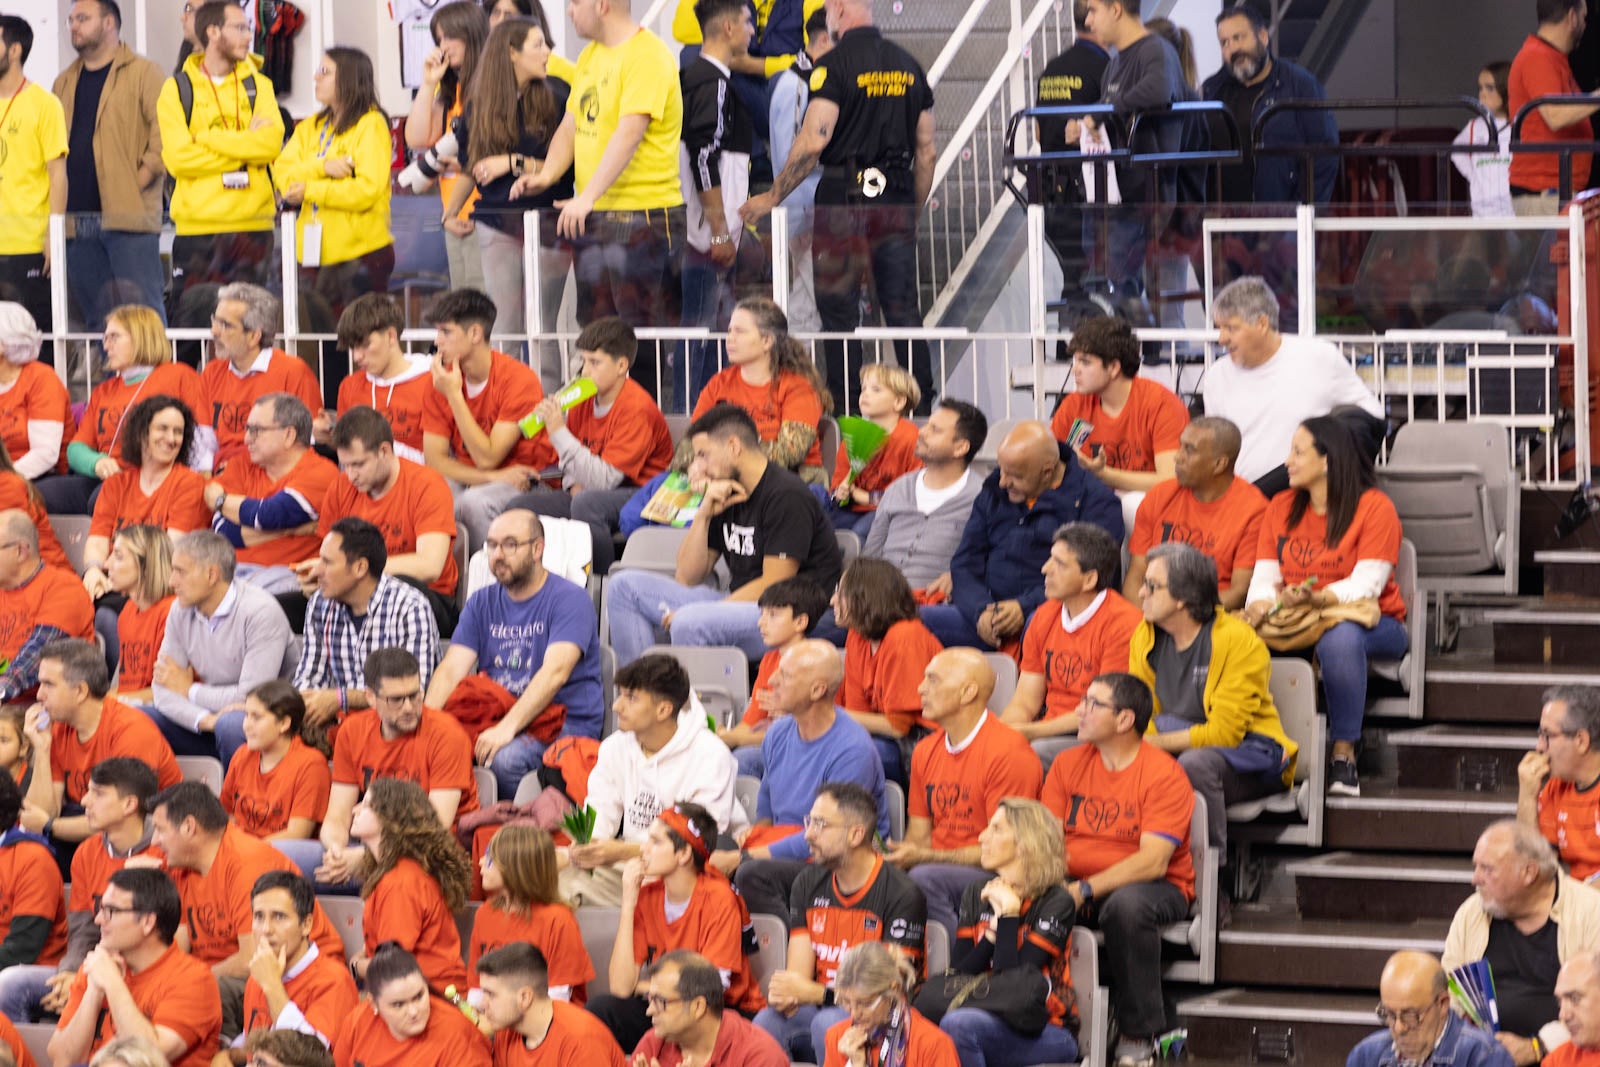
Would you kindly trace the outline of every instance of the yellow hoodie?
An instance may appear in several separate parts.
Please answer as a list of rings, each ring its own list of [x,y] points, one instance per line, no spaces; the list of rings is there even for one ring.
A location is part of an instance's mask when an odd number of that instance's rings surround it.
[[[273,166],[273,178],[280,192],[295,182],[304,182],[305,191],[297,222],[296,248],[297,260],[303,262],[304,226],[314,220],[322,225],[321,265],[329,265],[353,260],[391,244],[390,210],[392,143],[388,126],[381,111],[371,110],[343,133],[331,134],[330,118],[315,115],[298,123],[291,139]],[[353,159],[355,173],[347,179],[331,179],[326,174],[325,159]]]
[[[271,82],[248,57],[219,85],[202,69],[203,54],[190,54],[181,71],[163,84],[157,107],[162,143],[162,159],[176,183],[170,211],[177,232],[180,236],[268,230],[275,224],[275,200],[267,168],[280,155],[283,139],[283,122]],[[193,87],[193,110],[186,125],[176,82],[177,77],[189,77]],[[245,170],[249,184],[237,190],[224,187],[223,174]],[[254,75],[256,98],[253,113],[243,81]],[[263,120],[260,128],[250,129],[254,119]]]

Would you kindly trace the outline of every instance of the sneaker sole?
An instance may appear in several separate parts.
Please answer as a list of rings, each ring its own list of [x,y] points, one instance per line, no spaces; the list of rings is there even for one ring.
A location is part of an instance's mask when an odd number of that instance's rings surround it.
[[[1331,796],[1360,797],[1361,793],[1359,785],[1355,786],[1350,786],[1338,783],[1330,783],[1327,788],[1327,795]]]

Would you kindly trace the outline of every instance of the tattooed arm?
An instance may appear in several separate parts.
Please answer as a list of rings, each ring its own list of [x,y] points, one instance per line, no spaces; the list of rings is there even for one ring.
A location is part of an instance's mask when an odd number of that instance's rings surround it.
[[[839,109],[835,103],[813,97],[808,104],[801,129],[795,139],[789,157],[782,170],[777,174],[769,191],[746,201],[739,212],[746,223],[752,223],[768,213],[802,183],[816,166],[822,152],[830,141],[836,128]]]

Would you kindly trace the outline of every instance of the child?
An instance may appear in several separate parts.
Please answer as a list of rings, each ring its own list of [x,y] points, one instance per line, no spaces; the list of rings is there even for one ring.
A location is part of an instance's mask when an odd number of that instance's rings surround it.
[[[475,914],[468,949],[469,983],[478,985],[477,962],[483,954],[517,941],[527,941],[540,949],[548,963],[549,996],[581,1006],[586,1003],[586,983],[596,976],[572,908],[559,894],[556,853],[548,832],[530,825],[505,825],[495,833],[479,863],[483,887],[489,899]]]
[[[887,487],[904,474],[923,466],[915,451],[919,428],[907,417],[921,400],[920,388],[910,373],[894,364],[868,363],[860,371],[861,389],[859,403],[859,414],[889,431],[889,435],[877,452],[847,489],[845,483],[850,471],[849,457],[842,443],[836,459],[832,492],[828,504],[829,515],[836,529],[852,530],[865,541],[880,496]]]
[[[223,806],[245,832],[264,839],[306,840],[314,838],[326,811],[331,784],[331,771],[322,754],[301,741],[300,732],[306,709],[300,693],[287,681],[276,679],[258,685],[245,697],[243,725],[246,746],[234,753],[219,796]]]
[[[741,775],[762,777],[761,743],[769,723],[768,704],[771,677],[783,652],[807,637],[827,610],[828,600],[826,592],[810,579],[795,577],[776,582],[763,591],[758,600],[760,611],[758,626],[763,642],[769,649],[761,661],[749,704],[741,722],[718,731],[718,737],[732,749]]]
[[[0,768],[10,775],[25,795],[31,779],[32,748],[23,731],[23,720],[27,708],[20,705],[0,705]]]

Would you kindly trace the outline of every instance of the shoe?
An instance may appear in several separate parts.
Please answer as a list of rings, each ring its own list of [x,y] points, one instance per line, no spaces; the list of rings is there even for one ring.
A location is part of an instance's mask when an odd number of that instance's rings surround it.
[[[1155,1067],[1155,1057],[1153,1049],[1142,1054],[1126,1055],[1118,1055],[1115,1060],[1115,1067]]]
[[[1157,1049],[1153,1041],[1136,1041],[1125,1043],[1119,1042],[1115,1054],[1114,1067],[1154,1067]]]
[[[1361,795],[1359,778],[1355,762],[1347,758],[1336,758],[1331,761],[1327,791],[1329,796],[1340,796],[1357,797]]]

